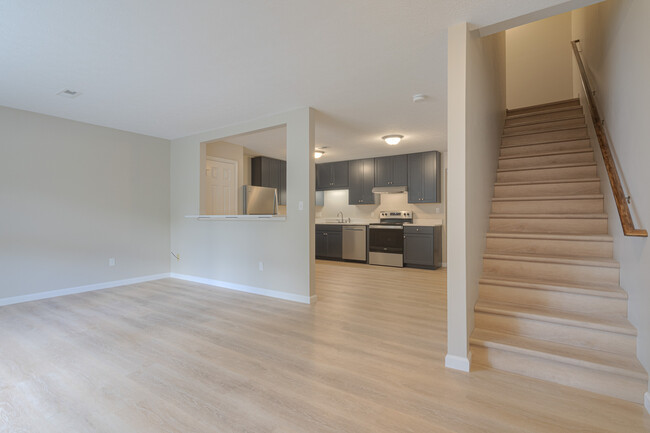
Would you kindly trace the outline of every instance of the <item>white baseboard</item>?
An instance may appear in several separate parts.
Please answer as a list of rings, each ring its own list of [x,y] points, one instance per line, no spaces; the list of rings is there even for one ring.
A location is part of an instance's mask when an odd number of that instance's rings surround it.
[[[471,352],[469,352],[467,357],[462,357],[454,355],[447,354],[445,358],[445,367],[448,368],[468,372],[470,371],[471,357]]]
[[[646,392],[644,396],[644,405],[648,413],[650,414],[650,392]]]
[[[227,289],[254,294],[302,303],[307,304],[314,304],[317,300],[317,295],[309,296],[300,295],[277,291],[240,284],[194,276],[174,273],[169,276],[173,278],[199,283]]]
[[[4,298],[0,298],[0,306],[4,306],[14,304],[32,301],[74,294],[104,289],[123,286],[161,279],[170,277],[169,273],[158,274],[146,276],[94,284],[75,287],[35,293],[31,294]]]

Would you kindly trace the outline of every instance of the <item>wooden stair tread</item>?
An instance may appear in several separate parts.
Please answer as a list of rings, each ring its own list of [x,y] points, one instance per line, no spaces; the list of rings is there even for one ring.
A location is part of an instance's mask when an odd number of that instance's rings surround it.
[[[507,172],[519,171],[536,170],[548,169],[567,168],[579,167],[590,166],[596,166],[596,162],[575,162],[577,163],[554,164],[542,166],[521,167],[513,168],[498,168],[496,173]]]
[[[588,213],[582,214],[543,214],[525,213],[521,214],[513,213],[491,213],[489,217],[491,218],[512,219],[607,219],[608,215],[603,213],[589,214]],[[563,232],[553,232],[557,234],[563,234]]]
[[[508,186],[531,185],[544,185],[553,184],[576,183],[600,182],[600,179],[596,177],[597,178],[586,178],[564,179],[543,180],[531,181],[523,181],[501,182],[496,182],[494,186]]]
[[[561,143],[565,142],[584,141],[589,141],[590,144],[591,142],[588,136],[584,138],[562,139],[549,140],[544,142],[526,143],[507,144],[503,144],[499,147],[504,148],[523,147],[526,146],[534,146],[546,144]]]
[[[504,126],[504,129],[519,127],[528,126],[539,125],[548,123],[552,123],[565,121],[570,120],[584,119],[584,114],[576,114],[571,116],[558,119],[552,119],[534,120],[534,121],[518,123],[513,125],[508,125]],[[508,117],[508,119],[512,119],[517,117]],[[533,115],[539,115],[537,112]],[[574,109],[576,108],[571,108]]]
[[[607,258],[591,257],[556,256],[546,255],[540,255],[516,253],[504,253],[485,251],[483,258],[501,260],[511,260],[542,263],[563,264],[585,266],[616,268],[620,268],[620,263],[616,260]]]
[[[630,324],[628,320],[624,317],[613,316],[607,317],[600,316],[596,317],[592,315],[541,307],[535,307],[505,303],[484,301],[479,299],[475,306],[475,311],[485,313],[516,317],[584,328],[587,328],[633,336],[637,335],[636,328]]]
[[[522,119],[523,118],[544,115],[559,113],[563,112],[574,111],[580,109],[581,116],[584,116],[581,106],[577,105],[578,106],[570,106],[554,108],[549,108],[549,109],[526,113],[521,113],[517,114],[515,113],[511,114],[507,113],[506,116],[506,120]]]
[[[555,127],[540,131],[524,131],[516,132],[508,134],[502,134],[502,138],[523,136],[530,135],[542,134],[546,133],[564,131],[582,129],[586,129],[586,125],[581,125],[579,126],[573,126]]]
[[[476,328],[470,338],[470,344],[510,351],[574,365],[640,379],[647,380],[648,376],[640,362],[633,356],[625,356],[609,352],[579,347],[516,335],[486,330]]]
[[[496,197],[491,200],[501,202],[516,201],[537,201],[560,200],[574,200],[597,199],[603,199],[605,195],[601,194],[583,194],[581,195],[574,195],[554,196],[552,195],[538,196]]]
[[[494,276],[481,276],[479,283],[513,287],[517,287],[537,290],[541,290],[598,296],[621,299],[627,299],[628,295],[620,286],[612,284],[592,283],[588,285],[584,285],[572,282],[564,282],[556,280],[548,280],[532,279],[528,278],[524,279],[519,279],[510,277]]]
[[[486,236],[489,238],[502,238],[525,239],[561,240],[574,241],[583,241],[606,242],[613,242],[613,236],[606,234],[579,234],[543,233],[497,232],[488,232]]]
[[[499,156],[499,160],[506,160],[517,159],[538,157],[549,156],[562,155],[582,153],[588,153],[593,152],[593,148],[586,148],[584,149],[560,150],[559,151],[543,152],[526,154],[514,155]]]
[[[569,99],[557,101],[541,104],[530,105],[530,106],[519,107],[512,109],[506,109],[507,113],[513,113],[514,116],[519,112],[523,110],[528,110],[540,108],[540,112],[541,111],[547,108],[550,109],[559,105],[570,103],[579,103],[573,107],[580,107],[580,102],[579,98],[569,98]],[[567,107],[561,107],[564,108],[569,108]]]

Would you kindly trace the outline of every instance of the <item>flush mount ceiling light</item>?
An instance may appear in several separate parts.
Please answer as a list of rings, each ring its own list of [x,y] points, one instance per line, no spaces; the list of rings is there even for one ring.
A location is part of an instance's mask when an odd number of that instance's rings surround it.
[[[314,154],[314,158],[316,159],[321,158],[324,154],[325,152],[321,150],[315,150]]]
[[[382,137],[382,138],[387,144],[392,145],[397,145],[404,137],[403,135],[393,134],[391,135],[387,135]]]
[[[412,99],[414,103],[421,102],[423,102],[427,97],[427,95],[423,94],[416,94],[414,95],[413,95]]]
[[[69,98],[74,98],[82,94],[80,92],[69,89],[65,89],[57,93],[57,95]]]

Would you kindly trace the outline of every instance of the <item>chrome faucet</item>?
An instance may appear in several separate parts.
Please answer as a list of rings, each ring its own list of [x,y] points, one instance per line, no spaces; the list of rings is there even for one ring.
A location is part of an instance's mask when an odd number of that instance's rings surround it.
[[[343,223],[345,222],[342,210],[337,213],[337,218],[339,223]]]

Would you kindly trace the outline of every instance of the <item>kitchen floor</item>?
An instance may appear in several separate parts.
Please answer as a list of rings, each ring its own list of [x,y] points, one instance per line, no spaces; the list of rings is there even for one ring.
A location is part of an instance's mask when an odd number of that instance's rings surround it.
[[[650,420],[643,406],[499,371],[478,369],[469,374],[443,368],[446,345],[446,270],[435,271],[316,261],[317,304],[306,305],[170,279],[9,306],[0,308],[0,431],[57,432],[303,432],[603,432],[648,432]]]

